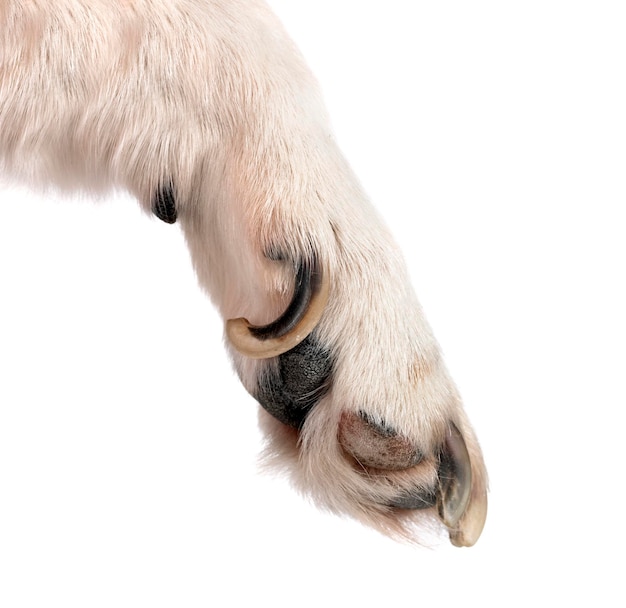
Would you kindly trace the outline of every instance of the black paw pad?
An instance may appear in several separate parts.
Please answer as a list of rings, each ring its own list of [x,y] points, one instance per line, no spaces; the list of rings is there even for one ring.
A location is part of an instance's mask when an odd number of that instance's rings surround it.
[[[260,379],[258,389],[255,397],[270,414],[283,423],[296,428],[301,427],[309,411],[325,393],[329,386],[332,369],[332,361],[329,352],[309,336],[305,340],[279,357],[278,368],[272,368]]]
[[[175,204],[175,199],[173,187],[170,183],[170,185],[161,187],[155,194],[152,204],[153,213],[160,219],[165,222],[171,224],[175,223],[177,218],[177,212]]]
[[[417,488],[410,492],[408,491],[404,491],[387,503],[387,506],[400,509],[419,510],[430,508],[437,504],[437,498],[436,493],[432,490]]]

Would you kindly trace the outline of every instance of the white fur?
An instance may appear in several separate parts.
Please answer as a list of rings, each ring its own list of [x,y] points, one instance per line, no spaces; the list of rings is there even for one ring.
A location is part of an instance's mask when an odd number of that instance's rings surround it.
[[[370,476],[355,470],[342,453],[336,437],[341,412],[365,410],[377,419],[390,422],[426,454],[436,452],[450,420],[461,430],[470,453],[476,494],[485,493],[486,477],[478,444],[411,288],[401,255],[335,144],[316,83],[278,21],[261,0],[0,0],[0,166],[3,172],[30,183],[91,190],[122,188],[132,192],[148,213],[154,191],[169,179],[175,181],[179,216],[200,281],[225,319],[244,316],[254,323],[270,322],[286,307],[294,283],[291,269],[263,255],[274,246],[296,258],[311,249],[322,253],[331,281],[330,301],[316,332],[336,357],[332,390],[318,403],[299,435],[262,412],[262,424],[268,436],[268,455],[290,470],[297,485],[330,510],[348,513],[389,533],[414,538],[413,524],[429,516],[420,512],[397,512],[380,505],[394,490],[432,483],[437,470],[432,459],[407,471]],[[231,353],[243,384],[253,392],[261,362]]]

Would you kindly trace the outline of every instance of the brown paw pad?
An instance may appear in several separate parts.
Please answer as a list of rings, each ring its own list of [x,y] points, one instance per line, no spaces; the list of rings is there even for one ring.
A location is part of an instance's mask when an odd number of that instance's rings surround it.
[[[341,418],[339,426],[338,438],[343,449],[355,459],[360,465],[377,469],[392,470],[401,470],[409,468],[419,463],[424,458],[422,454],[409,439],[398,434],[395,430],[380,423],[375,422],[364,413],[344,412]]]

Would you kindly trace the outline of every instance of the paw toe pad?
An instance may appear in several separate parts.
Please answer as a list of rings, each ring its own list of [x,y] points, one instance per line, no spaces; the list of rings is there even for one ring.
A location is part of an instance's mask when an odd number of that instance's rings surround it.
[[[417,465],[424,457],[409,439],[398,434],[392,428],[374,421],[364,413],[345,412],[342,416],[339,427],[339,440],[344,450],[353,457],[361,465],[372,468],[388,470],[402,470]]]

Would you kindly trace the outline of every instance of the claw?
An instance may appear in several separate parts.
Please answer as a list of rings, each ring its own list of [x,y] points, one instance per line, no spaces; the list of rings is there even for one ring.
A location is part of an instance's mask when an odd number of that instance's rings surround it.
[[[329,280],[315,255],[312,261],[304,261],[298,266],[294,296],[286,311],[275,321],[265,326],[253,326],[245,318],[231,319],[227,321],[226,330],[228,337],[235,349],[245,356],[258,359],[275,357],[292,349],[305,339],[313,330],[321,318],[329,293]]]
[[[445,449],[441,456],[439,468],[439,497],[437,503],[437,507],[440,518],[447,527],[455,528],[465,511],[468,505],[471,491],[472,477],[470,460],[465,443],[457,428],[452,423],[448,430],[445,441]]]
[[[456,546],[472,546],[478,539],[484,526],[487,510],[486,487],[473,478],[470,457],[464,440],[456,426],[451,424],[448,430],[445,442],[445,449],[441,456],[439,468],[439,487],[437,503],[437,511],[443,523],[448,527],[452,544]]]

